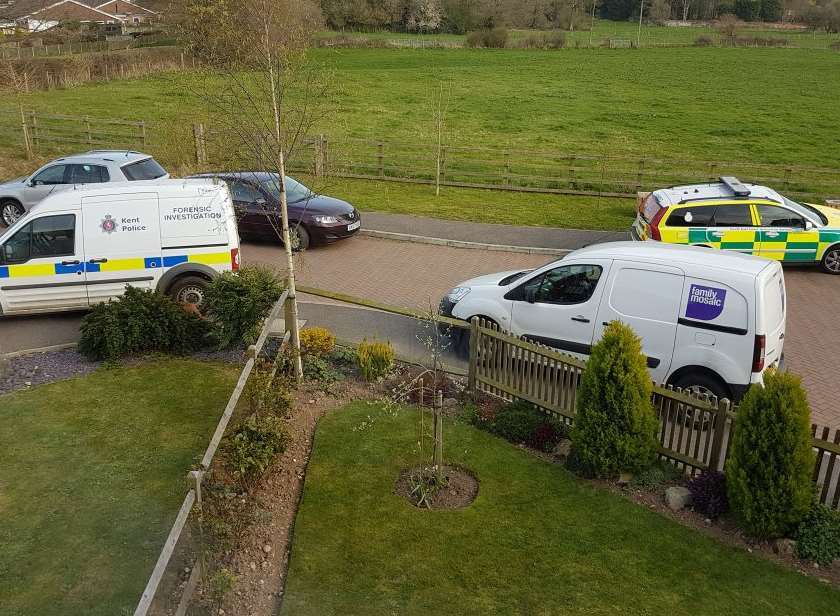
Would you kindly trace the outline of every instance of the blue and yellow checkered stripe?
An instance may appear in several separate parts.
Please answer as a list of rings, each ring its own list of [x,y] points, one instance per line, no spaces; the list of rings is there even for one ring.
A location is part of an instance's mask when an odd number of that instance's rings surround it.
[[[138,270],[167,268],[184,263],[201,263],[207,265],[215,265],[230,264],[231,256],[229,252],[211,253],[131,258],[125,259],[115,259],[100,263],[83,262],[79,264],[65,265],[60,263],[44,264],[28,264],[0,266],[0,278],[44,277],[65,274],[75,274],[83,271],[92,273],[103,272],[134,271]]]

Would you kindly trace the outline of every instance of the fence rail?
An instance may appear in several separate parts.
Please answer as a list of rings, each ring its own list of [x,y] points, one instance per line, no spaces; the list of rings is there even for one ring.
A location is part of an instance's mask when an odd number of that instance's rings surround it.
[[[150,610],[178,545],[196,507],[200,510],[202,501],[201,492],[204,475],[208,471],[250,376],[278,317],[281,310],[285,310],[288,324],[288,291],[285,291],[274,305],[266,319],[257,342],[248,349],[248,357],[207,448],[201,460],[199,469],[188,472],[189,481],[192,485],[186,494],[178,514],[134,612],[134,616],[146,616]],[[197,559],[191,571],[190,577],[185,585],[178,602],[177,614],[185,613],[202,572],[201,560]],[[286,336],[281,331],[281,336],[285,342]]]
[[[476,318],[471,322],[468,385],[469,391],[480,391],[507,400],[520,399],[534,404],[569,424],[574,422],[578,389],[585,366],[583,361],[555,350],[501,331],[489,322]],[[678,389],[654,385],[652,401],[659,423],[657,434],[660,456],[669,460],[690,475],[709,470],[723,470],[736,417],[729,401],[712,398],[698,398]],[[815,426],[811,427],[816,461],[813,476],[821,503],[840,509],[840,429],[835,431],[832,439],[830,429]]]
[[[639,191],[655,187],[713,181],[722,175],[735,175],[744,181],[771,186],[791,196],[812,199],[826,199],[840,196],[840,169],[807,166],[620,156],[577,152],[445,145],[362,139],[333,139],[322,134],[301,139],[288,161],[291,170],[315,175],[461,187],[555,194],[593,195],[608,197],[632,197]],[[80,144],[119,148],[145,148],[166,163],[188,164],[201,169],[248,166],[261,161],[248,160],[258,148],[235,147],[238,141],[219,127],[197,124],[189,126],[42,114],[32,111],[25,111],[26,123],[21,123],[19,111],[0,109],[0,137],[26,145],[28,132],[32,151],[39,153],[63,153],[69,145]]]

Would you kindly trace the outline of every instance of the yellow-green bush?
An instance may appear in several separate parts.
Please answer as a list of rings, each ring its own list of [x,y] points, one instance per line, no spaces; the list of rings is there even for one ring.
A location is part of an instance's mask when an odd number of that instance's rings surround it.
[[[387,375],[393,367],[395,356],[393,349],[390,342],[369,342],[364,339],[357,349],[356,360],[362,375],[367,381],[374,381]]]
[[[328,329],[320,327],[304,328],[300,333],[301,350],[303,354],[317,357],[321,357],[330,353],[334,350],[336,341],[335,337]]]

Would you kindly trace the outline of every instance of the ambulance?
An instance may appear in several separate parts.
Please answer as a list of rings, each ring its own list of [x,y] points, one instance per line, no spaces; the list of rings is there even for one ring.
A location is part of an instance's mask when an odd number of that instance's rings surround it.
[[[184,304],[201,305],[210,281],[219,273],[238,270],[240,261],[238,232],[230,194],[225,183],[208,180],[160,180],[80,186],[54,194],[38,204],[0,236],[0,310],[3,316],[86,309],[95,304],[122,296],[127,285],[161,292]]]

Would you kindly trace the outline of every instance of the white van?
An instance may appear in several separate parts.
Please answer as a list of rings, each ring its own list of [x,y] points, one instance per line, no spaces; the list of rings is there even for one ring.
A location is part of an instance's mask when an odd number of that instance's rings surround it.
[[[624,242],[588,246],[535,270],[495,274],[472,279],[451,290],[441,303],[441,312],[445,315],[467,320],[475,316],[486,317],[511,333],[581,356],[587,356],[609,322],[617,319],[629,325],[641,338],[653,381],[738,400],[751,383],[761,382],[765,369],[782,363],[786,311],[784,277],[780,263],[749,256],[678,245]]]
[[[220,272],[239,270],[239,241],[232,202],[226,184],[204,180],[167,180],[115,183],[64,191],[46,198],[0,236],[0,309],[3,315],[12,315],[84,309],[94,304],[122,295],[127,285],[160,291],[183,303],[201,304],[208,282]]]

